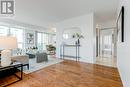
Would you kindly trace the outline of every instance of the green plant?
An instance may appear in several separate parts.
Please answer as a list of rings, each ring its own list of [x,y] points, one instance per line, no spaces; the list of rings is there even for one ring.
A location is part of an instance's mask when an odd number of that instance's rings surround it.
[[[50,51],[55,51],[56,49],[56,47],[50,44],[51,45],[47,45],[47,50]]]
[[[76,33],[72,35],[72,38],[76,38],[78,40],[74,43],[76,44],[80,44],[80,39],[85,37],[82,36],[84,35],[78,34],[80,33]]]
[[[84,38],[83,35],[79,34],[80,33],[76,33],[72,35],[72,38],[76,38],[79,39]]]
[[[29,35],[31,39],[33,36],[34,35],[30,33]]]

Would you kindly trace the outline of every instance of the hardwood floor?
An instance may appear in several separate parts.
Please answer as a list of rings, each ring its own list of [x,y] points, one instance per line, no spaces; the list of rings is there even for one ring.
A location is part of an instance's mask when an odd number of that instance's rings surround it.
[[[99,65],[86,63],[81,62],[77,62],[68,60],[65,60],[65,61],[58,64],[53,65],[46,68],[40,70],[27,75],[24,74],[24,77],[22,81],[16,83],[9,86],[7,87],[123,87],[119,76],[118,70],[116,68],[112,68]],[[15,78],[12,76],[9,78],[2,79],[2,83],[10,81]]]

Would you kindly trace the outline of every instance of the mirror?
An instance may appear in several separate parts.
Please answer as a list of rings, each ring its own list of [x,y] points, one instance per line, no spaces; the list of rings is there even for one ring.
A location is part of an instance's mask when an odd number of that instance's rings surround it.
[[[74,34],[77,33],[81,34],[81,31],[79,27],[74,27],[70,28],[64,29],[63,34],[63,39],[71,39]]]

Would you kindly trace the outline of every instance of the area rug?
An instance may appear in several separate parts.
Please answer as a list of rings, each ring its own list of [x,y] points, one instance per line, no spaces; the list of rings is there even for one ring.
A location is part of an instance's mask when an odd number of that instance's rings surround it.
[[[34,59],[29,59],[29,71],[25,65],[23,72],[26,74],[28,74],[36,71],[44,68],[52,65],[55,64],[62,62],[64,60],[53,58],[48,58],[48,62],[46,62],[36,63],[36,58],[32,58]]]

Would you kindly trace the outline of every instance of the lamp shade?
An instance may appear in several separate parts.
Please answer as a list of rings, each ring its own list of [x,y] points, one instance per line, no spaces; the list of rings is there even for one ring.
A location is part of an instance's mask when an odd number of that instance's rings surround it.
[[[6,49],[14,49],[18,47],[17,42],[17,41],[16,37],[4,36],[0,36],[0,49],[3,49],[1,50]]]

